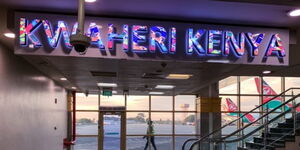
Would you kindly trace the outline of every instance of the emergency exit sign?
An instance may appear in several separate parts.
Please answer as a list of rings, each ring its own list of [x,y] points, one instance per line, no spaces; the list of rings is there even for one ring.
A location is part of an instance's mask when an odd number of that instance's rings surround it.
[[[112,90],[103,90],[102,95],[105,96],[112,96]]]

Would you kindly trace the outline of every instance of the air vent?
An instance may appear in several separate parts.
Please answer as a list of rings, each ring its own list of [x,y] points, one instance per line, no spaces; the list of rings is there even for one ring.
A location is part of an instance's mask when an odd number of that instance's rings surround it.
[[[117,77],[117,73],[115,72],[105,72],[91,71],[92,76],[101,77]]]
[[[165,75],[157,73],[144,73],[142,77],[142,78],[147,79],[164,79],[165,77]]]

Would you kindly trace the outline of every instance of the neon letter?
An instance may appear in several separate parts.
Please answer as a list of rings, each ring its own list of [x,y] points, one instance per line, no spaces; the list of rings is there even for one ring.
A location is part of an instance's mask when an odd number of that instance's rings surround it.
[[[148,31],[147,26],[145,26],[133,25],[132,32],[132,49],[137,52],[146,52],[148,50],[147,47],[139,45],[140,43],[145,42],[146,42],[146,37],[144,35],[140,35],[142,32],[143,34],[146,33]]]
[[[155,52],[156,48],[156,46],[159,48],[162,53],[168,53],[168,50],[164,43],[167,37],[167,33],[165,29],[165,28],[157,26],[155,26],[150,28],[150,42],[149,40],[150,46],[149,45],[150,52]]]
[[[186,53],[190,55],[193,54],[194,49],[196,51],[198,55],[203,55],[205,54],[205,50],[201,45],[199,42],[200,38],[205,34],[205,30],[199,29],[201,30],[198,30],[194,35],[193,30],[191,27],[189,30],[188,28],[188,34],[187,32],[188,40],[188,45],[186,51]]]
[[[284,57],[285,55],[285,50],[283,46],[282,41],[279,34],[274,34],[276,35],[272,35],[272,37],[266,52],[265,57],[272,56],[272,55],[276,55],[278,57]]]
[[[246,35],[251,46],[252,47],[250,51],[250,55],[253,57],[254,56],[258,56],[259,52],[258,47],[259,47],[261,43],[264,38],[265,34],[263,33],[251,34],[253,33],[246,33]]]
[[[69,32],[67,28],[67,25],[62,21],[58,21],[58,23],[56,27],[55,33],[53,34],[51,23],[47,20],[43,20],[42,22],[43,24],[44,30],[46,34],[48,41],[49,45],[53,48],[57,47],[57,45],[59,41],[61,34],[63,35],[65,46],[68,48],[72,48],[72,45],[70,43]]]
[[[170,53],[174,54],[176,51],[176,28],[173,27],[169,30],[171,30],[170,33],[170,37],[171,37],[169,42],[170,46],[169,44],[170,48],[169,46],[170,52]]]
[[[126,51],[128,50],[128,25],[123,25],[123,32],[120,34],[116,34],[115,28],[114,28],[113,24],[109,24],[108,31],[108,48],[112,50],[113,49],[115,49],[114,44],[115,46],[114,41],[122,42],[123,46],[123,50]]]
[[[88,28],[87,37],[88,35],[91,39],[91,43],[92,45],[96,45],[98,46],[100,50],[105,50],[105,47],[102,40],[101,35],[100,26],[99,26],[95,23],[90,23],[89,30]]]
[[[225,55],[229,55],[230,51],[230,48],[232,48],[235,55],[235,56],[239,56],[237,57],[244,55],[245,51],[245,35],[244,33],[240,33],[238,37],[238,41],[235,37],[234,34],[230,31],[226,31],[225,34],[225,40],[224,45],[225,43],[224,48],[225,48],[224,53]]]
[[[38,28],[41,24],[41,20],[37,19],[34,19],[31,23],[27,25],[28,21],[28,20],[24,18],[20,18],[20,43],[23,47],[24,46],[28,44],[28,39],[29,39],[31,43],[32,43],[34,47],[38,47],[42,46],[42,45],[36,36],[33,34],[34,30]]]
[[[76,22],[73,26],[72,33],[70,34],[75,35],[77,32],[78,26],[78,22]]]
[[[222,43],[222,31],[216,30],[209,30],[208,50],[207,54],[219,55],[222,54],[221,41]]]

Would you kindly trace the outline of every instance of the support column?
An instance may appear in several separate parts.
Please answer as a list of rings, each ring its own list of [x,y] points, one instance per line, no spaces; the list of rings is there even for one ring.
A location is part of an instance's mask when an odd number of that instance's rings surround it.
[[[221,126],[221,98],[219,98],[218,83],[213,83],[199,91],[198,104],[198,109],[200,114],[200,118],[197,118],[200,120],[199,125],[200,133],[201,137],[207,135],[215,130],[220,128]],[[214,149],[213,145],[204,144],[203,150],[204,149],[208,149],[212,150]],[[211,138],[220,138],[221,136],[221,132],[219,132],[210,137]]]
[[[67,106],[68,111],[67,114],[68,112],[67,116],[68,114],[67,133],[67,141],[69,142],[73,140],[72,137],[72,97],[73,99],[71,91],[68,91],[67,98],[68,103]],[[72,149],[70,144],[68,147],[67,145],[67,150],[71,150]]]

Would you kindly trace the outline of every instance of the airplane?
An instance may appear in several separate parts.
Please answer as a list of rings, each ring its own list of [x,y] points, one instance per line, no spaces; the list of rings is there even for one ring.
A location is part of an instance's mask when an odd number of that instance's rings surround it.
[[[278,97],[274,99],[273,100],[274,96],[278,95],[266,81],[262,80],[263,86],[263,94],[266,95],[275,95],[273,96],[263,96],[263,104],[268,103],[267,105],[263,106],[264,108],[273,109],[280,105],[281,105],[283,100],[282,97]],[[235,113],[238,111],[238,107],[236,105],[230,98],[226,98],[226,105],[223,106],[225,111],[226,109],[229,113],[226,115],[231,116],[237,116],[238,113]],[[242,122],[245,123],[250,123],[255,121],[259,116],[259,114],[255,113],[249,113],[242,118]],[[261,89],[261,84],[260,78],[255,78],[255,81],[258,93],[261,94],[260,87]],[[292,106],[292,104],[286,104],[285,109],[286,110],[290,109]],[[300,112],[300,107],[297,107],[295,111]],[[277,111],[281,111],[281,108],[277,110]],[[244,115],[241,112],[240,116]],[[224,118],[227,120],[229,120],[229,118]]]
[[[237,110],[238,112],[238,107],[236,105],[230,98],[226,98],[226,105],[228,106],[223,106],[225,110],[226,110],[230,113],[226,114],[229,116],[236,116],[238,115]],[[254,113],[250,113],[248,114],[247,114],[242,118],[242,122],[245,123],[251,123],[258,119],[259,115],[260,114]],[[240,117],[241,116],[244,114],[240,113]]]
[[[265,108],[273,109],[282,104],[283,100],[282,97],[278,97],[272,100],[270,99],[274,98],[274,96],[278,95],[266,81],[262,80],[263,94],[264,95],[275,95],[273,96],[263,96],[263,104],[267,103],[269,103],[263,106]],[[255,81],[258,93],[261,94],[260,87],[261,89],[261,82],[260,78],[255,78]],[[292,103],[291,105],[290,103],[285,105],[285,110],[287,110],[291,108],[292,107]],[[300,112],[300,107],[297,107],[296,110],[298,112]],[[276,110],[280,112],[282,108]]]

